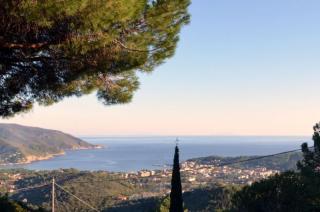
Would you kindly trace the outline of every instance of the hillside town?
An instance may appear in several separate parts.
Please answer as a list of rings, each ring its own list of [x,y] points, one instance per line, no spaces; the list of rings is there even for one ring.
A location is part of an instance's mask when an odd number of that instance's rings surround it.
[[[230,166],[222,166],[202,164],[192,161],[186,161],[181,163],[180,167],[181,175],[184,191],[189,191],[198,187],[217,183],[224,184],[250,184],[255,181],[266,178],[279,172],[279,170],[268,169],[264,167],[245,168],[237,168]],[[124,196],[122,195],[115,197],[120,200],[135,199],[165,195],[170,192],[170,183],[172,172],[171,166],[166,168],[154,170],[142,170],[135,172],[129,172],[127,173],[119,172],[109,173],[117,179],[129,182],[134,185],[140,187],[144,191],[130,196]],[[0,174],[0,190],[10,193],[14,193],[18,189],[17,182],[23,181],[29,174],[14,173],[16,172],[2,170]]]
[[[186,161],[181,164],[181,173],[184,183],[199,184],[214,182],[220,182],[234,184],[250,184],[255,181],[266,178],[279,172],[279,170],[268,169],[264,167],[247,168],[247,169],[240,168],[236,168],[229,166],[204,165],[191,161]],[[171,178],[171,169],[163,169],[161,170],[143,170],[136,172],[126,173],[122,175],[126,178],[131,178],[135,177],[144,178],[149,178],[153,181],[163,178]]]
[[[281,172],[278,170],[272,169],[268,169],[265,167],[241,168],[237,168],[230,166],[205,165],[192,161],[186,161],[181,163],[180,170],[184,191],[188,191],[199,187],[200,186],[204,186],[212,184],[233,184],[242,185],[246,184],[251,185],[253,182],[268,178],[268,177]],[[166,168],[159,170],[141,170],[137,172],[123,173],[119,174],[124,178],[146,188],[147,185],[157,184],[149,192],[145,192],[135,196],[137,198],[142,198],[161,195],[167,195],[170,191],[170,181],[172,173],[171,168]]]

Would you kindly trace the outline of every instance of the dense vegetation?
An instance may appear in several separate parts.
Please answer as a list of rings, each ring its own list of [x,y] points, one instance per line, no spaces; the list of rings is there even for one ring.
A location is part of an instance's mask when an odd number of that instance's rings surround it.
[[[18,201],[27,201],[28,207],[34,208],[40,206],[47,210],[50,210],[51,204],[51,182],[53,175],[59,185],[86,201],[100,210],[109,212],[138,211],[169,211],[170,199],[168,195],[164,197],[161,194],[153,197],[141,197],[141,193],[146,193],[159,186],[151,182],[143,185],[140,184],[145,179],[124,179],[121,174],[102,172],[94,172],[80,171],[73,169],[68,169],[53,171],[31,171],[20,169],[22,170],[3,170],[2,172],[13,174],[20,174],[24,177],[14,183],[16,189],[35,187],[27,190],[20,190],[10,195],[10,199]],[[235,188],[230,186],[212,184],[204,187],[200,187],[183,193],[184,205],[184,209],[190,211],[213,211],[218,208],[226,208],[229,204],[231,195]],[[57,188],[57,210],[60,211],[90,211],[90,209],[69,195]],[[3,195],[8,191],[2,190]],[[125,200],[121,197],[130,197]]]
[[[25,199],[30,206],[41,206],[46,209],[49,210],[51,206],[51,183],[52,177],[55,177],[57,184],[97,208],[102,209],[110,207],[122,201],[119,197],[126,196],[130,196],[134,194],[142,192],[142,188],[130,181],[122,178],[119,174],[115,174],[104,172],[94,172],[80,171],[72,169],[67,169],[65,170],[33,172],[28,171],[24,172],[23,170],[17,171],[17,173],[24,173],[26,175],[22,179],[17,181],[15,185],[17,189],[23,188],[34,187],[34,189],[22,190],[17,192],[10,196],[10,198],[20,201]],[[56,192],[57,202],[56,211],[90,211],[90,209],[57,187]]]
[[[13,163],[24,162],[30,156],[46,156],[50,154],[56,154],[68,149],[88,148],[92,148],[95,146],[86,142],[74,137],[64,133],[57,131],[31,127],[22,126],[14,124],[0,124],[0,164],[9,163]]]
[[[177,44],[181,27],[189,22],[189,16],[187,9],[191,0],[66,0],[48,0],[44,1],[36,0],[1,0],[0,16],[0,116],[5,117],[12,116],[17,113],[30,110],[35,102],[44,105],[49,105],[71,96],[79,96],[96,91],[99,99],[106,105],[121,103],[125,103],[131,100],[133,92],[138,88],[139,83],[136,74],[137,70],[149,72],[174,54]]]
[[[262,181],[253,183],[251,186],[246,186],[241,190],[233,195],[232,200],[232,205],[229,211],[259,211],[263,212],[272,211],[276,212],[287,211],[298,212],[302,211],[307,212],[313,212],[320,211],[320,132],[320,126],[317,124],[314,128],[314,136],[313,134],[314,147],[308,147],[307,143],[302,144],[303,159],[299,161],[297,165],[298,171],[290,171],[278,174]]]
[[[200,188],[189,191],[183,193],[184,207],[184,211],[197,212],[213,212],[218,210],[227,208],[230,206],[230,202],[231,196],[237,188],[236,187],[219,185],[212,185]],[[152,211],[157,212],[168,212],[170,207],[170,199],[169,195],[164,197],[151,198],[147,198],[131,201],[126,201],[116,205],[110,208],[106,209],[106,212],[124,212],[131,211],[148,212]]]
[[[26,206],[24,203],[19,202],[11,200],[9,200],[8,196],[5,195],[0,197],[0,211],[3,212],[45,212],[45,210],[41,208],[34,208]]]
[[[288,171],[274,176],[268,179],[257,182],[250,186],[246,186],[232,197],[232,207],[231,211],[257,211],[266,212],[273,211],[277,212],[286,211],[298,212],[303,211],[320,211],[320,188],[319,190],[320,182],[318,178],[306,178],[299,173]]]

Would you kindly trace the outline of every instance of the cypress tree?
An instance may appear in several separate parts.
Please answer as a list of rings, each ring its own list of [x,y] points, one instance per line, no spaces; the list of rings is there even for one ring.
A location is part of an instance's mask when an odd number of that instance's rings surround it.
[[[179,156],[179,149],[177,145],[176,144],[174,156],[174,161],[172,175],[171,184],[170,203],[170,212],[183,212],[183,206],[182,189],[180,173]]]

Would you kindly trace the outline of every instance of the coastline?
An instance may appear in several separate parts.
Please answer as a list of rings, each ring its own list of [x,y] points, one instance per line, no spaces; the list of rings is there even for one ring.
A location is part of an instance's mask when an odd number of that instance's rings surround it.
[[[51,153],[44,156],[40,156],[32,155],[26,156],[24,160],[16,163],[4,163],[0,164],[0,167],[12,166],[29,164],[34,162],[48,160],[52,159],[59,156],[65,155],[67,153],[64,151],[71,151],[84,150],[97,149],[101,149],[105,148],[104,146],[100,145],[95,145],[92,147],[81,147],[66,149],[61,151],[57,153]]]

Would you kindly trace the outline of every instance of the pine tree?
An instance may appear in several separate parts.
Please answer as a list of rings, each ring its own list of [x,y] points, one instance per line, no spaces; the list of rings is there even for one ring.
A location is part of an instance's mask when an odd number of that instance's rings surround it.
[[[151,71],[167,59],[173,56],[179,39],[180,28],[189,22],[188,6],[191,0],[50,0],[0,0],[0,117],[12,116],[17,113],[30,110],[36,102],[42,105],[49,105],[71,96],[79,96],[97,91],[98,99],[107,105],[113,104],[126,103],[130,101],[134,91],[138,89],[139,84],[136,71]]]
[[[182,189],[180,173],[179,156],[179,149],[177,145],[176,144],[174,156],[174,161],[172,175],[171,185],[170,202],[170,212],[183,212],[183,206]]]

